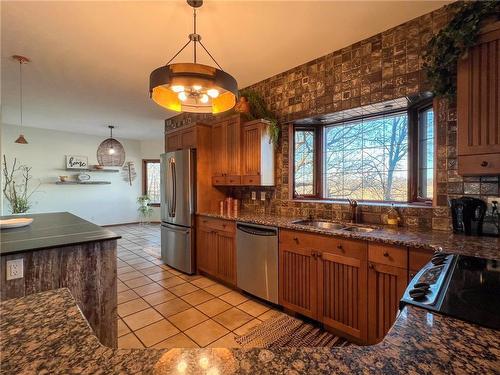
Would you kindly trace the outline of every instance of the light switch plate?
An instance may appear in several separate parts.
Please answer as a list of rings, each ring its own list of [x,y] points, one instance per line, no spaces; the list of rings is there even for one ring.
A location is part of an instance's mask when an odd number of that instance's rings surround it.
[[[251,198],[252,200],[256,200],[256,193],[257,192],[253,191],[251,193]]]
[[[265,201],[266,199],[266,193],[267,192],[264,191],[260,192],[260,199],[261,201]]]
[[[17,259],[15,260],[10,260],[6,262],[6,280],[10,280],[22,278],[24,277],[23,263],[23,259]]]

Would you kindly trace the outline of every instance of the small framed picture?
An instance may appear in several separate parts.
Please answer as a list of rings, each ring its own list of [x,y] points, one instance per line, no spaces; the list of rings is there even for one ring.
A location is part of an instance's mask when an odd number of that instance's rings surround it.
[[[88,158],[87,156],[75,155],[66,155],[66,169],[88,169]]]

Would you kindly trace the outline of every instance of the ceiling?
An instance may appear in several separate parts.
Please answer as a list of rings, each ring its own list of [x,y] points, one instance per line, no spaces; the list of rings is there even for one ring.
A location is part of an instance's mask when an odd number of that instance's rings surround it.
[[[148,82],[150,71],[168,61],[187,40],[187,36],[192,30],[192,10],[183,0],[175,1],[119,1],[1,2],[1,25],[2,123],[19,124],[19,65],[9,57],[14,54],[26,55],[33,61],[23,68],[24,90],[24,124],[28,126],[107,136],[107,124],[116,125],[115,135],[119,138],[142,139],[162,139],[163,119],[176,115],[157,106],[149,99]],[[443,6],[447,1],[228,1],[206,0],[204,6],[198,10],[198,32],[202,35],[204,43],[224,69],[237,79],[240,88],[244,87],[375,34]],[[176,62],[191,60],[191,49],[177,57]],[[203,53],[200,63],[211,63]]]

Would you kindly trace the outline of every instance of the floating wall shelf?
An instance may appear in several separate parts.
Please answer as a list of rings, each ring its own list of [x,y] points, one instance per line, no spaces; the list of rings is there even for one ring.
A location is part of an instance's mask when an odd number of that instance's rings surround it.
[[[92,168],[94,169],[64,169],[65,171],[72,172],[104,172],[117,173],[121,170],[117,169],[98,169]]]
[[[98,185],[111,184],[111,182],[109,181],[67,181],[63,182],[61,181],[57,181],[56,184],[63,185]]]

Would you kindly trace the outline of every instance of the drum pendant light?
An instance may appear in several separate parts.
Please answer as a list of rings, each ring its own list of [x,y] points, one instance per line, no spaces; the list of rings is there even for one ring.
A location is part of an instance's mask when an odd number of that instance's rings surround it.
[[[189,40],[165,65],[154,70],[150,75],[150,95],[154,102],[167,109],[178,112],[205,113],[217,114],[229,110],[235,106],[238,95],[238,91],[236,79],[223,70],[201,41],[201,35],[197,34],[196,25],[196,9],[202,6],[204,0],[186,0],[193,9],[193,33],[189,35]],[[192,42],[194,46],[193,63],[170,63]],[[198,43],[214,62],[218,68],[197,63],[197,45]]]
[[[13,55],[12,57],[13,59],[18,61],[19,63],[19,84],[20,88],[19,92],[20,96],[20,101],[19,99],[20,104],[19,109],[20,107],[20,133],[19,137],[15,140],[15,143],[20,144],[28,144],[28,143],[24,136],[22,132],[23,122],[23,97],[22,82],[23,84],[22,77],[22,65],[27,63],[30,62],[29,58],[23,56],[17,55]]]

